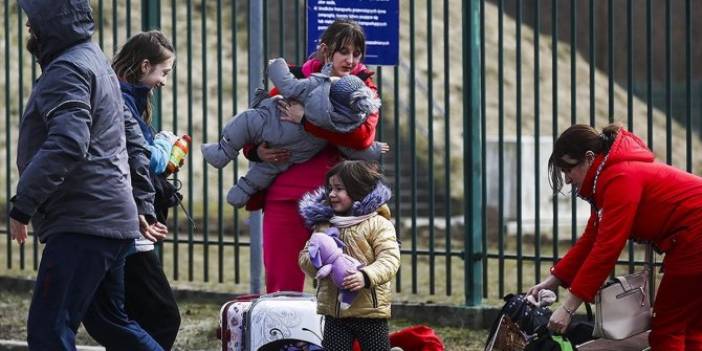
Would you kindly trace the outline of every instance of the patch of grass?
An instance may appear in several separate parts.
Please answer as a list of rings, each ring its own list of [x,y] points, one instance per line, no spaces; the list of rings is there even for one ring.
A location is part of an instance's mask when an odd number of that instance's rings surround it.
[[[0,289],[0,317],[0,339],[26,340],[27,334],[27,329],[26,322],[32,295],[30,291],[23,293],[8,292]],[[82,345],[98,345],[87,333],[81,325],[76,336],[76,343]]]
[[[220,342],[216,339],[215,332],[218,325],[219,305],[204,302],[184,300],[179,302],[182,321],[174,350],[215,350],[219,348]],[[0,290],[0,339],[26,339],[26,318],[29,308],[31,292],[19,293]],[[487,334],[484,330],[474,331],[460,328],[442,327],[435,327],[435,331],[444,342],[447,350],[468,351],[480,351]],[[98,345],[81,326],[77,335],[77,343],[84,345]],[[390,320],[390,330],[395,331],[417,323],[416,321],[398,320]]]

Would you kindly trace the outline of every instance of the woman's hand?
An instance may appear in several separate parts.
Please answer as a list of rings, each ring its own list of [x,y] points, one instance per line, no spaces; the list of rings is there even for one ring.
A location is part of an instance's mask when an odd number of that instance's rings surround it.
[[[272,163],[283,163],[288,161],[291,155],[287,149],[277,148],[269,148],[266,143],[262,143],[257,147],[257,151],[258,156],[263,162]]]
[[[572,319],[572,315],[562,306],[553,312],[550,318],[547,326],[549,330],[559,334],[565,334],[566,330]]]
[[[559,308],[554,311],[549,320],[548,329],[556,333],[564,334],[566,332],[567,328],[571,321],[575,312],[581,304],[582,304],[583,300],[576,296],[571,294],[563,303]]]
[[[281,120],[298,124],[300,124],[304,115],[304,106],[299,102],[295,100],[290,100],[280,99],[276,102],[278,103],[278,108],[281,113]]]
[[[388,143],[381,142],[377,142],[380,144],[380,150],[381,154],[384,154],[389,152],[390,151],[390,147]]]
[[[553,275],[548,275],[550,276],[540,283],[534,286],[527,291],[527,295],[531,295],[536,299],[540,290],[547,289],[555,292],[557,288],[561,285],[561,281]]]

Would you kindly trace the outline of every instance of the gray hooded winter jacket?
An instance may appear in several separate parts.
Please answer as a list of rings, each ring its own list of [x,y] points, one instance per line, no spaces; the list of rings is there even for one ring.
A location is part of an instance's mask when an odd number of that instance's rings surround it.
[[[294,164],[305,162],[314,156],[327,145],[327,141],[306,133],[302,125],[281,120],[276,98],[269,98],[267,93],[260,89],[252,102],[251,108],[236,115],[224,126],[219,143],[203,144],[201,148],[205,160],[210,164],[221,169],[230,161],[236,159],[239,151],[247,144],[257,145],[265,143],[274,148],[284,148],[290,151],[291,155],[287,162],[274,163],[255,163],[227,193],[227,202],[236,207],[243,207],[253,194],[266,188],[272,183],[276,176]],[[283,59],[274,59],[269,65],[269,77],[279,87],[283,96],[295,98],[305,104],[305,113],[313,123],[325,128],[333,128],[338,132],[349,132],[358,127],[365,119],[368,113],[357,113],[355,117],[336,113],[331,106],[329,95],[331,81],[327,72],[314,75],[307,79],[298,80],[293,77]],[[368,149],[359,150],[338,146],[339,151],[349,159],[378,160],[383,152],[380,142],[374,142]],[[356,99],[356,103],[374,99],[369,93]],[[377,110],[379,105],[368,102],[364,107]],[[313,110],[314,116],[308,114]]]
[[[43,243],[50,235],[62,232],[79,233],[119,239],[133,239],[139,236],[136,205],[133,198],[125,137],[125,114],[118,81],[106,58],[98,46],[89,42],[95,26],[88,1],[74,0],[33,1],[20,0],[20,5],[27,15],[32,31],[36,34],[39,44],[38,58],[42,71],[29,99],[21,122],[17,150],[17,164],[20,175],[10,217],[26,224],[31,219],[35,233]]]

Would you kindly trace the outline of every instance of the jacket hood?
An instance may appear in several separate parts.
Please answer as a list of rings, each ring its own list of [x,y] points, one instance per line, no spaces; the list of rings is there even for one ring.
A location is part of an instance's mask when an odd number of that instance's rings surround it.
[[[618,133],[609,151],[606,155],[598,155],[598,156],[588,170],[578,195],[583,198],[587,199],[591,199],[596,190],[593,186],[602,171],[617,163],[634,161],[639,162],[654,162],[655,158],[654,154],[638,136],[628,131],[621,129]]]
[[[615,163],[626,161],[653,162],[655,158],[655,156],[652,151],[648,149],[646,145],[639,137],[632,133],[623,129],[618,134],[608,154],[608,164],[611,165]]]
[[[330,98],[331,83],[329,80],[329,75],[331,71],[331,65],[327,63],[328,69],[323,62],[315,58],[313,54],[301,67],[302,74],[306,77],[316,75],[318,79],[324,79],[326,84],[322,84],[312,92],[308,98],[313,102],[305,103],[305,115],[316,125],[329,130],[341,133],[348,133],[354,130],[364,123],[367,117],[367,113],[363,112],[355,112],[350,110],[342,112],[335,108]],[[359,78],[363,82],[373,76],[374,72],[369,70],[364,64],[358,63],[350,73]]]
[[[26,14],[32,30],[38,39],[39,51],[37,58],[41,66],[46,66],[54,58],[67,49],[77,44],[91,40],[95,26],[88,0],[20,0],[19,4]]]
[[[305,194],[299,203],[299,212],[306,224],[310,228],[316,224],[329,221],[335,214],[332,208],[327,202],[327,189],[323,186],[316,190]],[[352,206],[351,212],[351,216],[363,216],[378,211],[391,197],[391,190],[379,181],[374,190],[360,201],[355,201]]]
[[[142,132],[144,138],[149,144],[153,144],[154,140],[154,134],[151,128],[142,117],[145,111],[151,89],[147,86],[141,85],[136,85],[126,82],[120,81],[120,90],[121,90],[124,103],[130,111],[137,122]]]
[[[349,133],[356,129],[366,121],[367,113],[353,111],[348,106],[343,110],[339,109],[335,106],[330,98],[332,84],[328,76],[318,73],[313,73],[316,79],[325,80],[310,93],[305,102],[304,111],[305,117],[315,125],[325,129],[340,133]],[[370,96],[370,90],[364,86],[364,88],[369,91]]]
[[[139,115],[143,114],[146,108],[146,107],[151,89],[150,87],[143,85],[135,85],[124,81],[120,81],[120,88],[122,92],[127,94],[134,99],[135,106]]]

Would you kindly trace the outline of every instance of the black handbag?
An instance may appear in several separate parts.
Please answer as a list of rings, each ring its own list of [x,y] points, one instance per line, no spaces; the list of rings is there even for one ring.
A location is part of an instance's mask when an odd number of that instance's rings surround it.
[[[154,207],[157,221],[165,224],[168,217],[168,213],[169,209],[178,205],[183,197],[178,191],[178,188],[168,179],[163,175],[152,175],[152,183],[154,187],[155,193]]]
[[[533,305],[526,300],[526,295],[522,294],[515,295],[509,294],[503,298],[506,302],[501,313],[509,316],[514,322],[518,324],[521,330],[528,335],[534,334],[542,327],[546,327],[552,313],[550,309],[546,307],[538,307]]]
[[[522,294],[509,294],[503,297],[505,302],[490,330],[485,346],[485,350],[491,349],[494,344],[495,336],[503,319],[502,316],[508,316],[510,321],[514,323],[525,336],[535,334],[538,330],[546,328],[552,312],[546,307],[538,307],[533,305],[526,300],[526,295]]]
[[[585,303],[586,310],[587,314],[587,320],[572,320],[567,329],[565,335],[574,345],[579,345],[591,340],[596,339],[593,337],[594,325],[594,319],[591,306],[587,303]]]
[[[544,326],[538,330],[536,334],[530,339],[528,344],[525,346],[524,351],[577,351],[575,344],[564,335],[560,336],[555,335]]]

